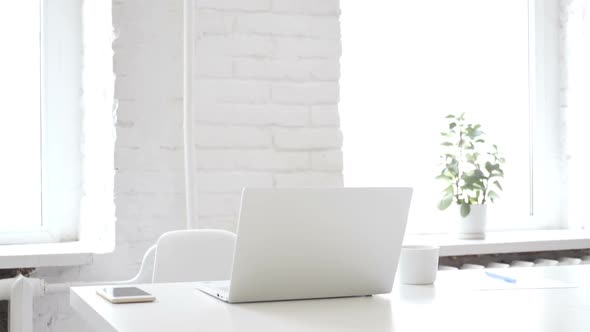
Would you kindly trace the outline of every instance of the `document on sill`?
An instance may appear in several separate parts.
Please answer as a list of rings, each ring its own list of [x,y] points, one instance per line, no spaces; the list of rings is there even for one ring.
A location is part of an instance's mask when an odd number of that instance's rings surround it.
[[[477,291],[496,290],[505,290],[546,289],[569,288],[577,288],[578,286],[561,281],[537,276],[523,276],[519,278],[513,278],[508,274],[501,274],[501,276],[507,276],[506,280],[491,277],[485,274],[482,274],[480,279],[472,283],[470,288]]]

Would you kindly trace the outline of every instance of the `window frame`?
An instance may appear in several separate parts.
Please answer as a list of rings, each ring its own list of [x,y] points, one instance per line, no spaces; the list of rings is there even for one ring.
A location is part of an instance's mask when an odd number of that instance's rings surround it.
[[[41,157],[42,191],[40,197],[42,205],[41,225],[35,228],[12,231],[0,231],[0,245],[66,242],[78,240],[79,216],[79,209],[81,193],[81,133],[82,35],[82,0],[69,1],[65,0],[39,0],[41,5],[41,32],[40,36],[41,48],[40,60],[41,64],[41,103],[40,107],[41,117]]]
[[[559,20],[560,10],[558,1],[546,0],[529,0],[529,115],[530,119],[529,166],[531,204],[529,208],[532,227],[529,229],[564,229],[569,227],[566,217],[566,207],[567,197],[559,193],[566,193],[566,179],[563,173],[565,162],[565,146],[563,142],[563,121],[561,112],[560,89],[561,82],[560,53],[560,24]]]
[[[566,162],[560,98],[561,69],[560,64],[560,30],[559,17],[560,13],[559,2],[551,0],[528,0],[528,34],[529,38],[528,51],[529,107],[528,111],[529,125],[529,193],[531,201],[528,215],[514,216],[514,222],[496,226],[488,224],[489,229],[495,231],[507,231],[569,228],[566,213],[566,176],[563,171]],[[451,225],[432,214],[432,219],[415,226],[408,225],[408,234],[434,234],[447,233]],[[345,166],[345,185],[347,176]],[[444,214],[454,212],[447,210]],[[346,47],[346,36],[343,41]],[[343,21],[348,19],[344,16]]]

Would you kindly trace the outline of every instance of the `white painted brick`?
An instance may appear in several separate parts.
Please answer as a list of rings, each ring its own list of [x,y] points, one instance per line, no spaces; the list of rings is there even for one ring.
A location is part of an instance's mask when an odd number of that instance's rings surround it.
[[[235,26],[236,33],[248,33],[284,36],[306,37],[310,37],[330,39],[339,39],[340,34],[338,17],[322,16],[298,16],[278,15],[270,13],[251,13],[237,16]]]
[[[339,1],[337,0],[273,0],[272,5],[273,11],[278,12],[282,12],[306,14],[329,14],[338,15],[340,12]]]
[[[141,171],[175,170],[179,171],[184,169],[183,164],[183,147],[179,145],[177,146],[145,146],[132,148],[120,146],[115,152],[115,168],[119,170],[143,170]]]
[[[171,171],[167,172],[161,171],[117,171],[115,178],[115,191],[118,193],[175,193],[184,192],[184,173]]]
[[[273,112],[273,116],[274,120],[273,124],[284,126],[292,126],[294,127],[306,125],[309,121],[309,116],[308,112],[307,107],[298,105],[276,105],[272,106]]]
[[[258,59],[239,59],[234,61],[234,69],[236,78],[255,79],[273,79],[278,80],[282,79],[289,80],[299,80],[301,81],[310,78],[310,73],[302,68],[298,60],[280,60]]]
[[[311,159],[311,166],[313,170],[326,171],[342,171],[343,167],[343,158],[341,150],[328,150],[326,151],[318,151],[310,153]]]
[[[338,110],[338,105],[323,105],[319,106],[311,106],[311,122],[313,126],[325,126],[338,127],[340,124],[340,120]]]
[[[269,125],[273,123],[272,118],[272,110],[266,105],[232,104],[225,104],[209,103],[203,102],[196,106],[195,113],[196,120],[200,123],[230,125]]]
[[[303,38],[290,38],[284,37],[282,38],[275,38],[276,42],[275,49],[271,50],[271,54],[283,59],[299,59],[304,58],[319,59],[337,59],[341,54],[341,44],[339,40],[326,40]]]
[[[198,150],[198,166],[200,169],[219,170],[301,170],[308,169],[310,164],[308,152],[279,152],[268,149],[263,150]]]
[[[215,11],[215,10],[200,9],[195,12],[194,23],[194,29],[197,34],[216,35],[226,35],[232,33],[235,20],[235,17],[224,12]]]
[[[271,0],[197,0],[195,5],[199,8],[210,8],[224,10],[234,10],[255,11],[259,11],[270,10],[271,6]]]
[[[305,83],[301,84],[297,83],[287,84],[288,83],[274,84],[271,89],[272,101],[276,103],[297,104],[338,103],[339,99],[339,87],[337,82],[324,82],[322,83]]]
[[[173,216],[183,215],[185,203],[184,192],[174,193],[149,193],[144,192],[140,193],[121,193],[115,197],[115,204],[120,207],[117,211],[117,216],[121,218],[127,219],[146,220],[151,219],[155,220],[167,218],[168,219]],[[171,219],[169,223],[174,223]],[[137,226],[141,227],[141,222]],[[123,177],[125,174],[121,174]]]
[[[276,187],[339,187],[343,186],[343,180],[342,173],[338,172],[330,173],[320,173],[317,172],[313,173],[305,173],[283,174],[275,174]]]
[[[199,196],[199,216],[233,216],[238,215],[241,199],[241,193],[218,194],[204,193]]]
[[[271,172],[250,172],[242,171],[238,172],[232,171],[220,171],[210,172],[200,171],[197,176],[197,180],[199,191],[206,192],[241,192],[242,188],[247,187],[273,187],[273,178]]]
[[[204,54],[204,55],[197,54],[193,65],[194,75],[201,78],[228,78],[233,76],[233,65],[232,58],[230,57],[211,55]]]
[[[237,229],[237,224],[238,216],[204,216],[199,218],[199,222],[202,228],[217,229],[221,229],[233,232],[235,233]]]
[[[146,138],[147,136],[152,143],[155,142],[167,147],[176,146],[182,143],[182,123],[179,122],[174,124],[164,123],[160,127],[148,125],[135,125],[129,128],[121,127],[117,127],[117,147],[133,148],[137,148],[145,144]]]
[[[196,40],[195,52],[198,53],[200,52],[215,55],[244,56],[273,56],[277,50],[276,42],[271,38],[261,36],[243,35],[235,35],[231,36],[204,36]],[[311,50],[303,50],[300,52],[311,52]],[[330,53],[324,48],[323,53]],[[314,46],[312,45],[307,45],[308,49]]]
[[[123,122],[126,124],[118,128],[130,128],[136,125],[141,127],[145,124],[152,124],[158,122],[159,115],[165,113],[167,119],[166,123],[175,124],[181,123],[183,118],[182,110],[183,100],[182,96],[177,97],[163,98],[120,99],[116,101],[118,105],[116,113],[116,118],[118,122]]]
[[[243,147],[254,148],[261,147],[263,148],[272,146],[272,133],[270,129],[266,128],[230,126],[197,125],[195,129],[196,144],[200,147],[226,147],[230,148],[234,147]]]
[[[305,126],[308,122],[308,109],[306,106],[294,105],[259,105],[237,104],[216,104],[206,105],[198,105],[195,114],[197,122],[211,124],[238,125],[253,125],[262,126],[269,125],[292,126]]]
[[[337,61],[331,60],[308,60],[292,59],[282,60],[260,59],[238,59],[234,61],[234,73],[237,78],[252,79],[292,80],[296,81],[317,80],[331,80],[336,81],[339,77],[339,65]]]
[[[195,81],[193,88],[194,99],[198,102],[205,103],[209,102],[228,103],[267,103],[270,99],[270,85],[264,84],[259,82],[247,81],[226,80],[200,79]]]
[[[275,147],[282,149],[296,149],[300,150],[321,149],[327,149],[340,148],[342,144],[342,135],[339,129],[335,128],[311,128],[297,129],[275,128],[273,131],[274,143]]]
[[[174,44],[170,44],[166,45],[171,48],[161,52],[150,52],[144,47],[137,49],[121,49],[116,51],[113,61],[114,70],[117,72],[118,78],[122,78],[132,76],[150,76],[166,78],[174,77],[182,73],[182,64],[177,61],[181,56],[181,51],[173,49]],[[152,63],[175,63],[166,67],[154,67]],[[158,85],[158,81],[149,81],[141,83],[140,87],[144,88],[144,85]],[[137,52],[142,52],[142,56],[137,56]]]
[[[115,83],[115,98],[120,99],[140,99],[144,98],[151,99],[156,99],[165,96],[182,96],[182,80],[176,81],[176,76],[172,81],[173,74],[169,73],[163,74],[161,78],[154,75],[142,74],[140,83],[135,80],[138,78],[132,78],[128,76],[118,76]],[[163,85],[162,84],[150,81],[151,80],[158,81],[160,80],[169,81],[169,84]],[[146,68],[144,69],[147,71],[150,69]]]
[[[335,61],[332,59],[328,60],[316,59],[312,59],[310,60],[301,60],[302,64],[310,74],[312,80],[338,80],[340,76],[340,66],[339,61]]]

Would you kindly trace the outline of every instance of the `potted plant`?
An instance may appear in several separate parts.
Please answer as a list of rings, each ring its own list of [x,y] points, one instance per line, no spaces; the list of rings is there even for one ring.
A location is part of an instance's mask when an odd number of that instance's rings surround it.
[[[485,239],[485,228],[487,216],[487,203],[493,203],[498,197],[498,192],[503,190],[500,181],[504,175],[501,165],[506,161],[500,155],[497,145],[489,145],[484,138],[484,133],[481,129],[481,125],[468,123],[465,120],[465,113],[458,115],[447,115],[448,125],[447,129],[441,133],[443,140],[441,144],[444,150],[441,156],[443,168],[437,178],[445,181],[446,186],[442,193],[442,198],[438,204],[439,210],[444,210],[455,203],[459,212],[459,219],[457,227],[457,236],[462,239]]]

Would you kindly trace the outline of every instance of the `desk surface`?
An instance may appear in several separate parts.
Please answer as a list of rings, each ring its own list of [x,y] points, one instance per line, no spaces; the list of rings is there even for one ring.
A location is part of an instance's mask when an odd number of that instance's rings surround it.
[[[195,290],[190,283],[140,285],[158,298],[155,303],[121,304],[112,304],[97,296],[95,286],[71,288],[70,304],[96,331],[288,331],[373,331],[377,332],[396,331],[495,331],[590,331],[590,265],[578,266],[516,268],[495,271],[523,280],[530,278],[547,278],[563,281],[576,286],[571,288],[496,290],[474,290],[474,285],[486,278],[482,270],[440,271],[435,285],[423,286],[395,285],[392,294],[367,297],[238,304],[228,304]]]

